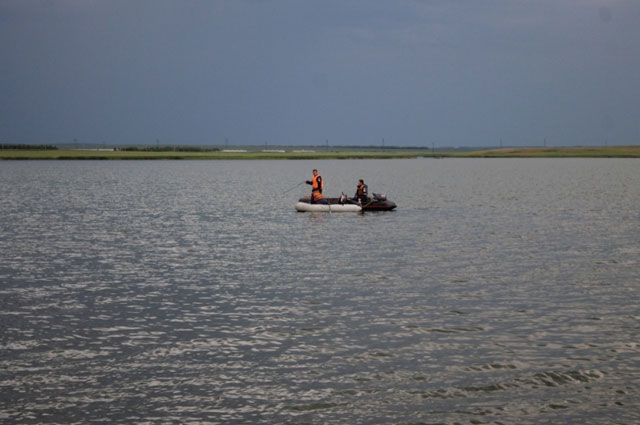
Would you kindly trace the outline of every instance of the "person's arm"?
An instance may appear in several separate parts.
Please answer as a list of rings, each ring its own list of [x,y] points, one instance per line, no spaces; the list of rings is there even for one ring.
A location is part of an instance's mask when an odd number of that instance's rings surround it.
[[[308,180],[304,182],[307,184],[312,185],[312,182]]]
[[[323,187],[323,181],[321,176],[317,176],[318,186],[320,193],[322,193]]]

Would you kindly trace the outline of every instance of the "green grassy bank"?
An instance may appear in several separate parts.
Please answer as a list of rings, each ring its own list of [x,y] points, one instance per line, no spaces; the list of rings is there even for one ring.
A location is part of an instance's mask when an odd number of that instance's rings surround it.
[[[502,158],[511,157],[528,158],[539,157],[587,157],[596,158],[605,157],[618,158],[640,158],[640,146],[613,146],[609,147],[570,147],[548,148],[510,148],[479,150],[466,153],[464,156],[469,157]]]
[[[259,151],[237,152],[214,151],[192,152],[156,151],[126,151],[62,149],[46,150],[6,149],[0,150],[0,159],[11,160],[47,160],[58,159],[85,160],[89,159],[100,160],[183,159],[221,160],[234,159],[243,159],[247,160],[258,159],[307,159],[311,160],[328,159],[383,159],[429,157],[486,158],[498,158],[515,157],[519,158],[550,157],[593,157],[640,158],[640,146],[613,146],[611,147],[575,147],[553,148],[510,148],[464,151],[436,151],[415,149],[363,150],[338,150],[316,151],[290,150],[283,152],[267,152]]]
[[[214,151],[192,152],[156,151],[117,151],[95,150],[69,150],[59,149],[57,150],[0,150],[0,159],[98,159],[103,160],[116,159],[120,160],[135,159],[214,159],[222,160],[229,159],[243,159],[247,160],[258,159],[376,159],[413,158],[421,156],[432,156],[431,151],[427,150],[360,150],[298,151],[294,150],[282,152],[266,152],[258,151],[236,152]]]

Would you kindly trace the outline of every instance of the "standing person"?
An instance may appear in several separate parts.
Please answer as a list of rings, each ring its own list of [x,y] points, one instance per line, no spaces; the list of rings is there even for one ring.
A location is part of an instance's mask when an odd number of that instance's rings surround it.
[[[357,184],[355,198],[359,203],[363,203],[367,202],[368,198],[368,186],[365,184],[363,179],[359,179],[358,183]]]
[[[323,198],[322,194],[323,186],[323,182],[322,178],[319,174],[317,169],[312,169],[312,179],[305,182],[312,186],[311,199],[311,203],[315,203],[320,202]]]

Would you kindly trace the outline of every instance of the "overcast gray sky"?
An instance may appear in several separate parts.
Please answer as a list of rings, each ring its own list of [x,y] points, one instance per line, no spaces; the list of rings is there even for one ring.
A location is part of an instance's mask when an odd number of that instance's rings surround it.
[[[518,145],[560,145],[640,144],[640,0],[241,0],[179,1],[159,0],[0,0],[0,141],[28,143],[101,142],[112,144],[155,143],[224,144],[290,144],[381,145],[426,146],[469,146]]]

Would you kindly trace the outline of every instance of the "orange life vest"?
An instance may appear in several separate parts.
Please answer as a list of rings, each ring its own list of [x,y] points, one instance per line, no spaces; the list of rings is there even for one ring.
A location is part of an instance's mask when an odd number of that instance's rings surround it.
[[[312,176],[311,183],[312,181],[312,196],[313,200],[318,200],[323,198],[322,194],[323,184],[322,177],[319,175],[315,176]]]
[[[358,183],[356,193],[356,197],[367,197],[368,193],[368,189],[366,184],[363,183],[363,184]]]

